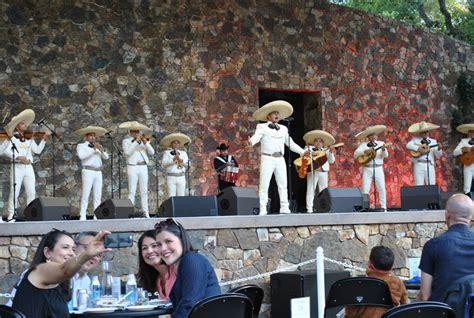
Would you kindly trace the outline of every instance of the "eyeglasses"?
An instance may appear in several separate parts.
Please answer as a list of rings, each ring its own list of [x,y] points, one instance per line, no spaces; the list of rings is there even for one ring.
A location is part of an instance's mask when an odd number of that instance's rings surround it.
[[[172,218],[169,218],[165,220],[155,224],[155,229],[157,230],[162,228],[165,227],[165,228],[171,225],[175,225],[181,233],[181,225]]]

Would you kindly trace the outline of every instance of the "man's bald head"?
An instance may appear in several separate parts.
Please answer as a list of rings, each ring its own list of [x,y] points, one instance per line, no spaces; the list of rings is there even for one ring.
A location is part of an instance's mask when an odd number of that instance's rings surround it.
[[[446,215],[448,226],[452,224],[461,223],[470,224],[470,222],[474,212],[474,204],[471,198],[464,194],[459,193],[451,196],[446,204]]]

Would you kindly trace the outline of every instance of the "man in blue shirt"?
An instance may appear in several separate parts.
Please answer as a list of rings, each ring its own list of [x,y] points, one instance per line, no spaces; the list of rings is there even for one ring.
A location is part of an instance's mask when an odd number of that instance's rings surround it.
[[[420,299],[425,300],[442,301],[442,297],[444,293],[453,282],[463,277],[474,273],[474,269],[471,264],[474,264],[474,233],[470,228],[470,224],[474,211],[474,203],[468,196],[459,193],[450,197],[446,204],[445,220],[448,226],[448,231],[443,234],[428,241],[423,248],[420,265],[421,274]]]

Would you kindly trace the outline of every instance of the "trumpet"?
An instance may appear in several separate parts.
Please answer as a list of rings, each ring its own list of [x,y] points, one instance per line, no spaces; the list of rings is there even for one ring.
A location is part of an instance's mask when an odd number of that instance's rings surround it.
[[[151,138],[151,136],[146,134],[142,134],[138,135],[135,139],[138,143],[142,143],[145,144],[149,142],[150,142]]]
[[[179,153],[178,151],[174,149],[173,151],[175,152],[173,160],[179,169],[183,168],[184,166],[184,161],[181,157],[180,159]]]
[[[102,152],[103,150],[103,146],[101,144],[97,143],[90,142],[89,144],[89,148],[90,147],[94,149],[96,149]]]

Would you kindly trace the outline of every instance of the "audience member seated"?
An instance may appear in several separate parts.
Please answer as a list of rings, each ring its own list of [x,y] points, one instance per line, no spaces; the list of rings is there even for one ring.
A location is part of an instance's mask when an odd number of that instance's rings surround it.
[[[369,258],[368,266],[366,270],[368,276],[381,279],[387,283],[389,287],[392,299],[393,305],[397,306],[408,303],[408,295],[405,287],[401,279],[392,273],[392,269],[394,262],[394,255],[391,249],[385,246],[376,246],[372,248]],[[380,318],[389,308],[378,306],[359,306],[351,305],[345,307],[345,318]]]
[[[472,216],[474,212],[474,204],[471,198],[466,195],[458,193],[450,197],[446,204],[445,218],[448,228],[445,233],[426,242],[423,248],[420,264],[421,276],[420,291],[419,298],[422,300],[428,300],[446,302],[446,292],[451,289],[451,284],[470,285],[469,281],[463,282],[463,278],[467,277],[474,274],[474,269],[472,265],[474,262],[474,233],[470,227]],[[465,296],[458,302],[465,303]]]
[[[155,225],[158,255],[162,258],[167,265],[174,265],[177,273],[176,281],[171,291],[170,298],[173,305],[173,309],[172,318],[187,318],[190,311],[194,304],[203,299],[212,296],[220,294],[221,290],[215,273],[213,268],[206,257],[193,250],[188,233],[179,223],[172,219],[168,219]]]
[[[69,233],[56,229],[44,235],[37,249],[30,267],[24,275],[22,280],[18,284],[15,296],[13,300],[12,308],[16,309],[23,313],[27,318],[42,318],[46,317],[57,318],[65,318],[69,317],[67,302],[70,298],[70,279],[81,270],[83,266],[93,258],[111,249],[105,249],[103,242],[104,237],[110,232],[105,231],[101,231],[87,247],[84,252],[76,256],[74,241]]]
[[[161,258],[158,253],[156,240],[155,239],[155,230],[149,230],[142,234],[138,241],[138,247],[139,251],[138,256],[139,261],[138,278],[139,285],[149,292],[153,293],[158,292],[161,299],[169,299],[169,296],[176,279],[175,265],[167,265]]]

